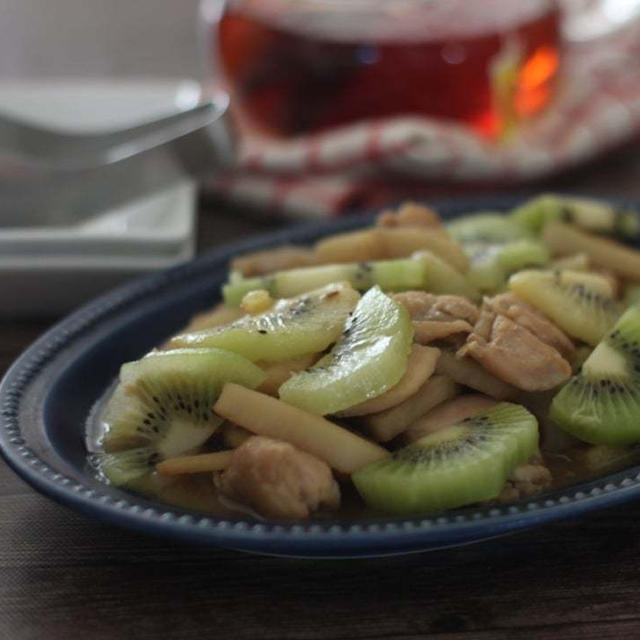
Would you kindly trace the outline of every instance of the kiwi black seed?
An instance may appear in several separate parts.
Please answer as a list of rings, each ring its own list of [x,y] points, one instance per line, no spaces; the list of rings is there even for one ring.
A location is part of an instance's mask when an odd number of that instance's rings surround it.
[[[619,304],[603,289],[608,285],[599,276],[568,271],[537,271],[530,270],[517,273],[509,279],[509,286],[515,295],[536,307],[568,334],[591,345],[596,345],[615,322],[619,314]]]
[[[308,370],[294,375],[279,387],[280,400],[318,415],[332,414],[342,411],[383,393],[396,384],[405,373],[414,332],[407,310],[398,302],[385,294],[377,286],[370,289],[359,301],[354,313],[346,322],[346,334],[341,327],[341,335],[331,351]]]
[[[426,436],[389,457],[366,467],[352,476],[357,489],[369,505],[379,510],[403,513],[429,512],[457,507],[497,497],[513,469],[538,451],[538,430],[536,418],[522,406],[509,403],[500,403],[479,415],[468,418],[456,424]]]
[[[344,327],[348,314],[356,305],[361,295],[346,282],[336,282],[294,298],[279,300],[271,309],[256,315],[247,315],[228,325],[178,335],[171,340],[171,346],[178,348],[215,348],[229,350],[253,361],[276,362],[292,359],[312,353],[323,351],[338,339]]]
[[[106,452],[101,463],[102,472],[115,484],[124,484],[151,471],[157,462],[168,457],[176,456],[199,447],[211,436],[222,421],[212,410],[223,385],[227,382],[236,382],[252,388],[260,384],[265,378],[264,371],[239,355],[217,349],[195,349],[158,352],[153,352],[141,360],[124,365],[121,371],[120,382],[107,406],[104,417],[107,427],[103,443]]]
[[[577,375],[572,378],[555,397],[551,406],[551,418],[558,426],[585,442],[616,446],[640,442],[640,305],[634,305],[627,310],[585,361]]]

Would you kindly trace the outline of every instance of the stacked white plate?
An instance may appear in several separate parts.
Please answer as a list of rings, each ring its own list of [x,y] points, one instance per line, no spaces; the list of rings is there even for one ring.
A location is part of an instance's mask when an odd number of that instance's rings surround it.
[[[196,186],[192,180],[186,178],[163,191],[149,194],[118,208],[98,213],[88,211],[81,221],[67,226],[51,223],[51,212],[43,211],[35,213],[36,225],[24,226],[8,211],[0,211],[0,315],[52,315],[66,311],[95,295],[129,278],[189,259],[194,254]],[[0,112],[34,124],[71,132],[107,131],[132,126],[194,106],[201,98],[200,86],[193,81],[103,82],[61,81],[4,83],[0,88]],[[64,212],[56,212],[56,219],[64,219]]]

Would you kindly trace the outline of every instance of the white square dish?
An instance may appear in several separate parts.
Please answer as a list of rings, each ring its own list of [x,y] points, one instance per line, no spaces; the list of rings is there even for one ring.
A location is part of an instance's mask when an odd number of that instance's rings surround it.
[[[196,183],[186,177],[162,191],[151,193],[111,210],[87,213],[81,220],[64,224],[65,212],[37,211],[26,226],[8,211],[0,211],[0,315],[48,315],[59,314],[126,279],[191,258],[194,252]],[[54,129],[78,132],[109,130],[133,126],[149,119],[177,112],[197,104],[201,96],[199,85],[193,81],[125,82],[66,81],[42,82],[29,81],[5,84],[0,89],[0,113]]]

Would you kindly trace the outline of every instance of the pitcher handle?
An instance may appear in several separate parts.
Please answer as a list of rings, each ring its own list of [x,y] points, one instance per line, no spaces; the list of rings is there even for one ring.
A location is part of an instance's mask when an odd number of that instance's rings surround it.
[[[610,35],[622,29],[630,23],[640,19],[640,0],[558,0],[564,14],[563,27],[564,38],[569,42],[580,43],[586,42]]]

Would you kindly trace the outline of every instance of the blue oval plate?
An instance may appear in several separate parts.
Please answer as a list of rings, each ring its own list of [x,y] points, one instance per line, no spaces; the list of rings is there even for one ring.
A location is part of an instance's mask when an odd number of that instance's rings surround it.
[[[92,406],[117,374],[121,363],[137,358],[181,328],[193,313],[212,305],[227,274],[228,258],[246,251],[291,242],[308,243],[324,235],[367,224],[367,218],[359,217],[289,229],[209,253],[193,262],[132,283],[98,299],[56,325],[28,349],[11,368],[0,385],[0,449],[10,466],[37,490],[59,502],[88,515],[133,529],[186,541],[278,555],[317,557],[349,557],[412,553],[478,541],[627,501],[640,496],[640,466],[514,504],[465,508],[430,517],[298,522],[258,522],[239,515],[238,519],[222,519],[172,507],[100,483],[87,469],[84,439],[85,422]],[[505,198],[449,203],[437,207],[446,219],[475,209],[509,209],[517,201]]]

